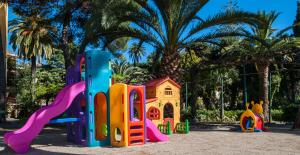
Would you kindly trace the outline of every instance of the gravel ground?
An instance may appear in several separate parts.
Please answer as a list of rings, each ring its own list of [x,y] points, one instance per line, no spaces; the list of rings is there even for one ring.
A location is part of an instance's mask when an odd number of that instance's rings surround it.
[[[206,154],[249,154],[253,155],[266,154],[278,155],[285,154],[283,155],[292,154],[300,154],[300,131],[292,131],[285,127],[283,128],[278,126],[271,128],[269,132],[257,133],[243,133],[236,131],[232,131],[233,126],[219,126],[205,127],[198,125],[193,127],[191,133],[187,135],[177,134],[170,135],[170,139],[168,142],[160,143],[148,143],[142,146],[136,146],[119,148],[109,147],[100,147],[90,148],[73,145],[74,144],[66,142],[66,134],[64,129],[56,127],[54,128],[46,127],[43,131],[34,141],[32,145],[32,148],[28,154],[35,155],[39,155],[56,154],[60,155],[69,154],[109,154],[113,155],[117,154],[134,155],[162,154],[166,155],[171,154]],[[3,144],[3,136],[4,132],[14,129],[16,123],[6,123],[5,125],[1,124],[0,127],[0,154],[13,154],[13,152]]]

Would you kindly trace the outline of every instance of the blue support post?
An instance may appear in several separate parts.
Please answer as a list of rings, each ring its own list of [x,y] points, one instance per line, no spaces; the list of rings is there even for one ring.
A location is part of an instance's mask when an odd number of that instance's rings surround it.
[[[87,107],[86,111],[87,117],[87,146],[91,147],[109,145],[110,143],[110,123],[109,94],[109,88],[111,84],[111,79],[112,73],[110,65],[111,53],[105,51],[93,50],[89,50],[91,51],[86,51],[85,55],[86,71],[85,69],[86,91],[87,103],[86,107]],[[105,140],[96,140],[96,136],[95,117],[94,119],[95,113],[95,108],[94,104],[95,97],[98,93],[102,93],[106,96],[107,118],[107,135]],[[100,128],[101,126],[97,127]]]

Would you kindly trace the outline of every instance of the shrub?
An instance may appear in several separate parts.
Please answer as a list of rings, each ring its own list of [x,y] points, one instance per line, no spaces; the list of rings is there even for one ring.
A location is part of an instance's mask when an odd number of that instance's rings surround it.
[[[283,110],[281,109],[272,109],[271,112],[271,116],[273,121],[285,121],[283,117]]]
[[[243,110],[233,110],[231,111],[224,111],[225,118],[229,120],[227,121],[230,122],[239,121],[241,114],[242,116]]]
[[[218,110],[208,110],[202,109],[197,111],[197,119],[202,122],[219,122],[221,120],[220,115],[220,111]],[[230,111],[224,111],[224,122],[234,122],[239,120],[239,118],[243,111],[241,110],[234,110]]]
[[[191,108],[189,107],[186,109],[182,109],[181,112],[181,122],[183,122],[187,119],[191,122],[192,121]]]
[[[291,104],[287,106],[282,108],[283,112],[282,117],[284,121],[288,122],[292,122],[295,121],[296,116],[298,111],[299,105],[293,104]]]
[[[200,109],[202,110],[197,110],[197,120],[201,122],[206,121],[216,121],[220,120],[218,117],[218,111],[216,110],[204,110]]]
[[[291,106],[284,107],[281,109],[273,109],[271,110],[272,118],[273,121],[292,122],[296,117],[299,105],[289,105]],[[220,112],[218,109],[214,110],[213,110],[199,109],[201,110],[197,110],[197,117],[196,119],[200,122],[220,122]],[[224,113],[224,122],[235,122],[239,121],[242,114],[245,110],[225,110]],[[181,121],[183,121],[186,119],[190,120],[191,122],[192,117],[190,112],[190,108],[186,109],[188,110],[182,110],[181,113]]]

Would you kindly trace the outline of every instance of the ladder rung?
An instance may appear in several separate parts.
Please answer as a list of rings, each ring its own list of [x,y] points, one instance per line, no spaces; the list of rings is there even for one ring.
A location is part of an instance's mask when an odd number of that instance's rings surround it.
[[[142,128],[138,128],[140,129],[130,129],[129,132],[132,133],[143,133],[144,131],[144,129]]]
[[[144,137],[142,136],[130,136],[130,141],[134,141],[139,140],[143,141]]]

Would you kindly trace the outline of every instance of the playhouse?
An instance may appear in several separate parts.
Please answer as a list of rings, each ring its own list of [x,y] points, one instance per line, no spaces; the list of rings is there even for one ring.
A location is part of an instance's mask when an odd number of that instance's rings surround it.
[[[171,124],[171,130],[173,131],[175,127],[180,121],[180,85],[168,77],[157,79],[145,83],[146,89],[146,114],[148,119],[152,120],[155,125],[157,126],[161,124],[165,124],[168,122],[172,123]]]
[[[31,142],[35,139],[42,130],[45,125],[59,123],[67,123],[67,139],[71,142],[88,147],[105,146],[109,145],[118,147],[122,146],[143,145],[148,141],[152,142],[167,141],[168,137],[160,132],[154,123],[146,118],[146,88],[142,85],[128,85],[119,83],[113,84],[111,79],[112,71],[110,65],[110,61],[112,57],[110,53],[106,51],[92,50],[86,51],[84,55],[77,55],[76,66],[70,67],[67,71],[67,85],[57,95],[53,103],[48,106],[43,107],[32,114],[22,128],[15,131],[4,134],[4,142],[13,150],[17,153],[25,153],[29,151]],[[169,99],[162,99],[157,94],[157,99],[163,103],[157,107],[161,112],[163,107],[169,104],[173,107],[173,115],[165,115],[164,119],[174,119],[174,122],[179,121],[179,100],[174,100],[173,94],[179,97],[179,91],[175,87],[164,82],[160,84],[155,84],[156,92],[164,87],[156,87],[166,85],[166,87],[172,90]],[[58,117],[66,112],[66,117]]]

